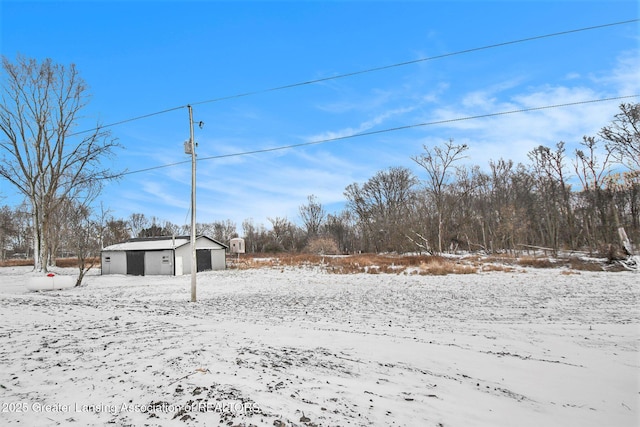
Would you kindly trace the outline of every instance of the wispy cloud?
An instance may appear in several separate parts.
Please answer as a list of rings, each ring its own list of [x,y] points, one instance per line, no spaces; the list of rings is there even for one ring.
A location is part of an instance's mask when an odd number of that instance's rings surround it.
[[[473,91],[466,94],[462,97],[461,102],[462,106],[466,108],[472,108],[476,111],[481,111],[485,112],[492,111],[496,107],[499,97],[509,90],[516,88],[520,85],[523,79],[522,77],[518,77],[491,85],[480,90]]]
[[[342,201],[344,188],[355,180],[353,172],[365,169],[355,161],[336,156],[329,151],[315,150],[311,154],[305,150],[291,151],[286,154],[287,159],[283,163],[281,158],[267,154],[246,163],[244,168],[224,168],[217,180],[214,177],[199,179],[199,198],[205,206],[215,207],[216,212],[226,212],[228,217],[239,223],[246,217],[251,216],[258,222],[265,222],[267,217],[286,217],[293,221],[297,220],[299,206],[303,204],[309,195],[316,195],[322,204],[330,204]],[[215,200],[226,200],[224,205],[216,204]]]
[[[618,110],[619,102],[613,101],[555,108],[462,121],[455,121],[439,125],[437,133],[430,130],[431,136],[424,139],[427,144],[442,144],[443,138],[433,137],[433,133],[453,138],[458,142],[468,144],[470,148],[469,162],[485,168],[491,159],[505,158],[524,163],[528,162],[527,153],[539,145],[553,146],[561,141],[565,142],[569,152],[576,148],[584,135],[594,135],[611,120]],[[432,111],[428,121],[435,121],[455,119],[490,113],[505,112],[585,101],[614,96],[640,93],[640,61],[637,52],[628,52],[620,56],[610,74],[599,79],[599,91],[585,85],[583,79],[565,80],[566,85],[519,86],[517,80],[464,94],[458,97],[459,102],[442,105]]]
[[[618,56],[618,62],[616,67],[612,70],[611,74],[598,78],[593,79],[599,83],[604,83],[612,86],[618,95],[624,96],[627,95],[636,95],[640,94],[640,51],[636,50],[624,52]]]
[[[392,118],[406,114],[415,110],[416,106],[410,106],[408,107],[401,107],[385,111],[367,120],[363,121],[356,127],[348,127],[337,130],[331,130],[305,137],[308,142],[321,141],[325,140],[345,137],[365,132],[371,130]]]

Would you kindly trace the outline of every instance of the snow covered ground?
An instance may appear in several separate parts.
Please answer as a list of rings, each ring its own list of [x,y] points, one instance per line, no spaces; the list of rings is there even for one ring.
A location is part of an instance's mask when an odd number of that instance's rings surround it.
[[[35,293],[26,291],[25,283],[32,274],[27,267],[0,267],[0,425],[155,426],[237,425],[292,426],[635,426],[640,425],[640,276],[632,273],[590,273],[555,269],[440,276],[376,274],[332,275],[315,268],[269,268],[199,273],[197,303],[190,303],[190,276],[162,277],[88,276],[84,287],[61,291]]]

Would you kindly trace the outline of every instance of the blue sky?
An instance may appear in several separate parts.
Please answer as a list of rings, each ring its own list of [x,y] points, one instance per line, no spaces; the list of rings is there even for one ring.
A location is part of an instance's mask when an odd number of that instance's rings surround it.
[[[323,1],[246,2],[242,1],[1,1],[1,53],[13,60],[17,53],[64,64],[75,63],[90,88],[92,99],[77,130],[86,130],[98,121],[105,125],[193,103],[195,121],[205,121],[203,129],[195,128],[198,157],[205,158],[311,142],[343,135],[542,106],[640,94],[639,22],[506,45],[283,90],[261,92],[267,89],[553,33],[635,19],[639,15],[637,1],[413,1],[409,2]],[[441,145],[451,138],[470,147],[466,163],[487,168],[489,160],[507,159],[527,163],[527,153],[537,146],[565,141],[570,151],[587,135],[593,135],[611,120],[621,100],[420,127],[271,152],[204,160],[198,163],[198,222],[234,220],[240,233],[244,218],[269,227],[268,217],[285,217],[299,224],[298,208],[314,194],[330,214],[342,210],[346,185],[365,182],[377,172],[395,166],[409,167],[422,179],[427,177],[410,158],[423,152],[423,146]],[[133,174],[107,185],[101,200],[116,218],[141,213],[179,224],[189,223],[190,163]],[[188,110],[182,108],[109,128],[122,146],[113,162],[114,169],[132,171],[189,160],[182,147],[189,136]],[[0,182],[0,204],[12,204],[18,199],[7,182]],[[258,91],[251,96],[233,96]]]

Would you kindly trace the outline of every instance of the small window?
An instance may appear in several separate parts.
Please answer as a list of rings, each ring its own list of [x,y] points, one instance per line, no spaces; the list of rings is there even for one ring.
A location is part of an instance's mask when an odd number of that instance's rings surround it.
[[[111,259],[110,257],[105,257],[105,263],[110,263]]]

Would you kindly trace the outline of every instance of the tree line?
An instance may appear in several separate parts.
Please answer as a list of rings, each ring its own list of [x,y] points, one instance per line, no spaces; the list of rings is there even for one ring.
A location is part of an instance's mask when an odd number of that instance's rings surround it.
[[[517,164],[507,159],[491,160],[485,172],[478,166],[468,166],[462,163],[468,147],[449,141],[440,146],[424,147],[424,152],[412,158],[424,172],[421,180],[407,168],[395,167],[378,173],[362,185],[352,184],[345,191],[355,239],[350,250],[403,252],[419,250],[434,253],[456,250],[494,252],[498,251],[517,252],[532,248],[542,248],[550,250],[585,251],[611,256],[628,249],[621,246],[622,231],[633,242],[637,242],[640,236],[640,104],[621,104],[618,115],[595,136],[585,136],[576,150],[568,153],[564,142],[558,142],[554,147],[540,146],[528,152],[528,164]]]
[[[510,252],[517,253],[531,249],[582,251],[612,257],[624,255],[619,232],[622,228],[633,243],[640,239],[640,104],[622,104],[615,118],[595,136],[585,136],[578,149],[568,153],[565,142],[558,142],[554,147],[539,146],[528,153],[528,164],[518,164],[506,159],[491,160],[486,170],[463,163],[468,146],[456,144],[453,139],[435,147],[424,146],[424,152],[412,157],[423,173],[421,178],[405,167],[392,167],[378,172],[364,183],[353,183],[345,188],[346,205],[343,211],[330,214],[313,194],[300,206],[297,222],[281,217],[268,218],[268,226],[246,218],[239,227],[231,220],[197,224],[197,234],[205,234],[227,245],[231,238],[243,236],[248,253],[307,252],[331,254],[366,252],[420,252],[433,254],[454,251]],[[48,237],[50,252],[56,256],[75,255],[82,250],[98,253],[100,248],[135,237],[177,236],[190,234],[190,227],[135,213],[124,219],[115,219],[102,211],[96,212],[69,199],[58,202],[59,209],[50,220],[54,232]],[[15,208],[3,207],[0,211],[0,241],[3,258],[12,254],[6,250],[27,255],[32,247],[32,217],[26,204]]]
[[[621,104],[615,117],[594,136],[584,136],[578,148],[569,153],[563,141],[552,147],[540,145],[528,153],[528,163],[524,164],[505,159],[492,160],[484,171],[479,165],[469,166],[463,162],[469,147],[451,140],[435,147],[423,146],[424,152],[412,157],[422,173],[419,177],[406,167],[391,167],[377,173],[364,183],[353,183],[345,189],[346,209],[338,214],[327,214],[314,196],[309,196],[308,203],[300,207],[301,228],[282,218],[270,219],[272,230],[266,233],[264,229],[245,223],[243,229],[247,247],[256,251],[275,250],[298,251],[332,251],[336,253],[375,252],[423,252],[431,254],[462,250],[469,251],[521,253],[526,250],[542,249],[556,253],[560,251],[583,251],[612,258],[628,256],[633,249],[623,244],[640,240],[640,104]]]

